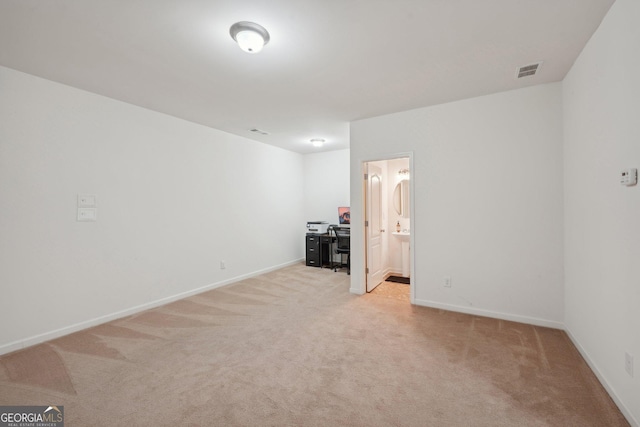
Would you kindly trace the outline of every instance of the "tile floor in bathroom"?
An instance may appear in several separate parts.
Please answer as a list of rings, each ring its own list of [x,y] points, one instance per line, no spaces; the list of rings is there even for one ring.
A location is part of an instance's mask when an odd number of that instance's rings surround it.
[[[385,281],[384,281],[374,289],[371,294],[384,297],[410,302],[410,285]]]

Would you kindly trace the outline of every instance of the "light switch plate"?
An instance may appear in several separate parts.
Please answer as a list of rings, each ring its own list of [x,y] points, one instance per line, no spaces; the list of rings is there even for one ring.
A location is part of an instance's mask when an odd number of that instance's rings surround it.
[[[96,207],[97,205],[97,199],[95,195],[80,195],[80,193],[77,197],[77,206],[80,207]]]
[[[98,221],[97,220],[97,209],[95,208],[78,208],[77,213],[77,221],[86,222]]]

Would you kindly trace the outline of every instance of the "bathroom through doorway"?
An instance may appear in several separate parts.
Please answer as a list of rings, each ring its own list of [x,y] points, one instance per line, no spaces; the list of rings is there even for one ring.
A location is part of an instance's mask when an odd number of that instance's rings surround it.
[[[366,162],[364,163],[365,179],[365,218],[364,229],[365,243],[366,291],[389,294],[413,302],[411,239],[412,212],[411,201],[411,156],[403,156]]]

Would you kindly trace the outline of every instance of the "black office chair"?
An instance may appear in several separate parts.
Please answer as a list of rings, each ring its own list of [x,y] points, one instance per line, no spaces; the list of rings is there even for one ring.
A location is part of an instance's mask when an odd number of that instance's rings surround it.
[[[331,228],[336,238],[336,253],[340,255],[342,259],[342,254],[347,254],[347,274],[350,274],[350,227],[341,227],[335,226]],[[340,265],[334,265],[334,272],[336,272],[338,267],[342,268],[343,265],[341,260]]]

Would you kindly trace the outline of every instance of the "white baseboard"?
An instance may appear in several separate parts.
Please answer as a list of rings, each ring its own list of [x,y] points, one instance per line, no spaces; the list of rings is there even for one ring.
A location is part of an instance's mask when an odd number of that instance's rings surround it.
[[[613,387],[608,382],[605,377],[601,372],[597,365],[582,346],[572,333],[568,327],[565,327],[565,331],[574,345],[587,363],[605,389],[632,427],[640,427],[640,422],[636,419],[628,408],[624,404],[615,392]]]
[[[0,346],[0,355],[5,354],[22,349],[85,329],[154,308],[182,299],[210,290],[218,288],[242,280],[253,277],[303,262],[304,258],[270,267],[245,274],[174,295],[136,306],[120,311],[78,323],[65,327],[16,341]]]
[[[383,277],[388,277],[392,275],[402,277],[404,277],[401,271],[399,271],[390,269],[385,272],[385,276]]]
[[[564,329],[564,324],[560,322],[530,317],[519,315],[480,309],[441,303],[426,300],[416,299],[414,304],[428,307],[463,313],[511,321],[556,329]]]

